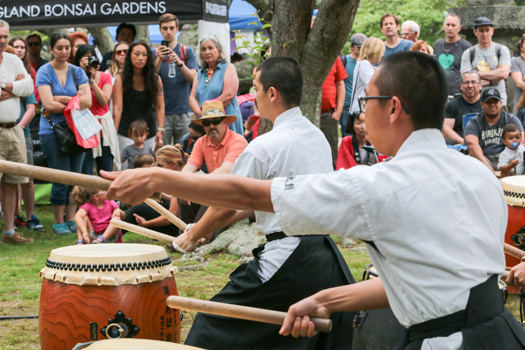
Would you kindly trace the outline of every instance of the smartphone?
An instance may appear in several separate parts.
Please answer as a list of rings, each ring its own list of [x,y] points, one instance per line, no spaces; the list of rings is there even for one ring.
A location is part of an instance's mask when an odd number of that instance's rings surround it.
[[[162,40],[161,43],[162,47],[163,46],[169,47],[169,41],[165,40]]]

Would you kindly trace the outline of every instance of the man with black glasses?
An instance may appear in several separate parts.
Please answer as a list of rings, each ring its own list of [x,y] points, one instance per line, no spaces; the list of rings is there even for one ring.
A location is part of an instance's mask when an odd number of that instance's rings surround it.
[[[27,44],[28,48],[27,49],[32,66],[37,72],[40,67],[49,62],[41,57],[42,43],[41,37],[37,34],[30,34],[26,39]]]
[[[475,116],[482,111],[480,102],[481,90],[481,78],[478,71],[467,71],[461,74],[461,90],[462,94],[458,96],[447,104],[445,108],[445,119],[443,127],[443,134],[448,144],[464,144],[464,127],[470,118]]]
[[[276,214],[279,226],[288,235],[318,235],[327,233],[356,238],[366,243],[367,250],[380,278],[323,290],[290,307],[280,334],[298,336],[316,336],[315,327],[307,315],[327,317],[336,312],[390,307],[398,320],[408,331],[398,349],[522,349],[525,345],[525,331],[509,311],[505,309],[497,281],[505,269],[503,246],[507,217],[507,208],[499,180],[478,161],[446,147],[441,131],[447,94],[444,72],[437,61],[431,56],[416,52],[402,52],[383,58],[366,89],[365,119],[370,139],[379,153],[394,155],[392,160],[371,166],[359,166],[331,173],[276,177],[271,180],[259,180],[236,176],[203,176],[150,169],[132,170],[110,177],[114,179],[108,191],[108,199],[118,198],[125,202],[138,203],[159,191],[224,209],[253,209]],[[426,89],[413,89],[422,85]]]

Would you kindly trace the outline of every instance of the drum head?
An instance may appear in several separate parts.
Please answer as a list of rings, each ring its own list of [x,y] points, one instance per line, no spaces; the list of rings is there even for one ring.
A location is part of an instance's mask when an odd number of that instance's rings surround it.
[[[138,339],[106,339],[108,340],[97,341],[93,343],[86,347],[81,347],[77,349],[102,350],[140,350],[144,349],[159,350],[203,350],[200,348],[185,345],[159,341],[152,340]]]
[[[525,175],[520,175],[516,176],[512,176],[506,177],[500,180],[503,188],[506,201],[509,206],[516,206],[525,207]]]
[[[41,270],[40,276],[61,283],[82,285],[117,286],[124,284],[138,284],[159,281],[175,275],[177,268],[171,265],[171,261],[163,247],[143,244],[117,244],[105,243],[107,244],[70,246],[54,249],[51,253],[46,263],[46,267]]]

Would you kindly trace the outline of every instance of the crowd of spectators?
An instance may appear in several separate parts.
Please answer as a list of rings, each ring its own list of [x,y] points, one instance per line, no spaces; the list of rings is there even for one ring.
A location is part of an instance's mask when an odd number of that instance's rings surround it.
[[[258,134],[256,117],[246,119],[239,105],[247,100],[253,110],[253,98],[239,97],[239,81],[235,66],[230,63],[221,42],[215,36],[201,39],[196,54],[192,48],[178,42],[179,21],[174,14],[163,14],[159,19],[159,28],[164,40],[154,50],[146,42],[134,41],[137,33],[134,24],[122,23],[117,27],[115,48],[102,57],[84,32],[51,35],[49,46],[52,59],[50,63],[41,58],[42,40],[38,34],[10,38],[8,22],[0,22],[0,56],[9,62],[16,58],[17,74],[3,78],[1,103],[17,103],[16,128],[11,127],[11,117],[0,118],[1,128],[21,129],[26,159],[16,158],[20,162],[33,163],[32,141],[28,125],[41,109],[38,137],[49,168],[92,174],[96,165],[96,172],[132,168],[136,156],[140,157],[138,164],[149,164],[152,156],[156,166],[179,163],[159,161],[157,150],[175,144],[184,164],[177,170],[208,173],[229,172],[247,143],[243,136],[249,132],[249,139]],[[365,90],[378,64],[384,56],[401,51],[417,51],[434,56],[446,73],[449,97],[442,133],[449,145],[478,159],[495,172],[505,165],[503,174],[508,176],[515,167],[500,162],[499,155],[506,148],[502,132],[506,125],[512,124],[522,132],[525,115],[525,63],[524,37],[517,44],[518,51],[512,59],[508,48],[492,41],[494,26],[490,19],[483,17],[476,19],[473,30],[478,42],[474,46],[458,35],[462,25],[459,16],[451,13],[446,16],[443,26],[445,38],[437,40],[433,46],[423,40],[426,32],[415,22],[409,19],[402,24],[395,14],[386,13],[378,23],[385,40],[357,33],[350,38],[350,53],[337,58],[323,85],[320,126],[331,147],[333,168],[345,168],[359,164],[371,165],[385,158],[375,152],[367,137],[366,122],[361,114],[366,104]],[[16,225],[39,231],[45,230],[34,213],[34,187],[32,179],[14,179],[4,176],[2,180],[2,204],[6,221],[13,221],[13,228],[5,224],[2,240],[6,242],[31,242],[16,231]],[[53,125],[66,123],[64,110],[73,97],[79,95],[80,107],[88,109],[100,122],[102,129],[97,135],[98,146],[80,153],[65,155],[59,150]],[[54,216],[53,233],[65,234],[77,232],[74,217],[78,206],[71,198],[72,186],[53,183],[50,197]],[[184,201],[169,198],[165,204],[176,214],[192,221],[198,220],[206,209]],[[516,86],[512,110],[508,109],[506,80],[510,74]],[[131,211],[125,219],[140,225],[149,225],[149,221]],[[25,218],[20,211],[20,196],[24,200]],[[506,149],[515,153],[519,150],[510,142]],[[2,154],[3,159],[14,160],[11,154]],[[30,79],[33,83],[31,92],[25,86]],[[10,185],[20,185],[20,190],[12,191]],[[343,138],[341,142],[338,137],[339,127]],[[310,25],[315,25],[315,15]]]

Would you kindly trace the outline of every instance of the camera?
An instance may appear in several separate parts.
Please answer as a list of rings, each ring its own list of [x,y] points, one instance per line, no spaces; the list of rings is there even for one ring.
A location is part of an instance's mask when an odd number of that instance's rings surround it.
[[[100,64],[100,63],[97,57],[93,56],[89,57],[88,58],[88,63],[90,67],[97,68]]]

